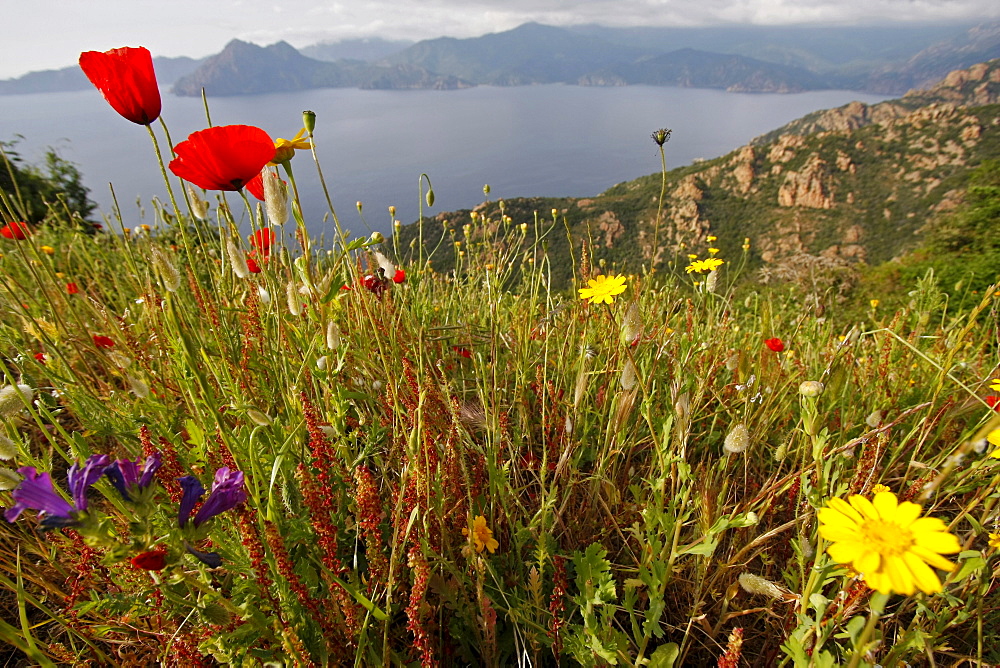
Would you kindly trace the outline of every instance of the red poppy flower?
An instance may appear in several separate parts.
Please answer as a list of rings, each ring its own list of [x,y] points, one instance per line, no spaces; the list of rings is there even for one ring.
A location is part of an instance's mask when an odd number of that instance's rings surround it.
[[[43,364],[45,363],[47,359],[47,355],[41,352],[39,352],[34,354],[34,358],[38,361]]]
[[[249,237],[249,242],[263,257],[267,257],[276,238],[276,234],[273,229],[267,228],[263,228],[253,232]]]
[[[161,100],[150,52],[144,47],[124,47],[104,52],[90,51],[80,54],[79,65],[91,82],[118,113],[131,122],[147,126],[159,117],[161,110]]]
[[[764,339],[764,343],[771,351],[779,353],[783,351],[785,348],[784,344],[781,339],[777,338]]]
[[[104,348],[109,349],[115,347],[115,342],[109,337],[101,335],[95,335],[92,337],[95,345],[100,348]]]
[[[26,222],[11,222],[0,229],[0,235],[8,239],[23,240],[30,236],[31,230]]]
[[[452,346],[453,349],[458,355],[467,359],[472,359],[472,352],[465,348],[457,346]]]
[[[248,255],[246,259],[248,269],[252,273],[260,273],[261,269],[259,265],[256,261],[252,256]]]
[[[405,273],[402,269],[398,269],[395,273],[392,278],[393,282],[397,284],[402,284],[406,278]]]
[[[275,150],[274,145],[267,133],[258,127],[243,125],[229,125],[212,127],[192,134],[174,148],[177,157],[169,163],[169,169],[177,176],[190,182],[199,187],[210,190],[238,191],[259,174],[266,163],[273,158]]]
[[[76,294],[80,292],[79,288],[75,282],[70,282],[66,284],[66,290],[67,294]]]
[[[140,554],[130,559],[130,563],[136,568],[141,570],[156,571],[162,570],[166,565],[166,551],[161,549],[149,551]]]
[[[1000,396],[992,395],[984,397],[984,400],[987,405],[995,411],[1000,412]]]
[[[380,297],[386,288],[386,283],[376,276],[369,273],[362,278],[362,283],[366,289]]]
[[[245,187],[247,191],[257,199],[261,201],[265,201],[262,172],[257,172],[259,173],[246,183]]]

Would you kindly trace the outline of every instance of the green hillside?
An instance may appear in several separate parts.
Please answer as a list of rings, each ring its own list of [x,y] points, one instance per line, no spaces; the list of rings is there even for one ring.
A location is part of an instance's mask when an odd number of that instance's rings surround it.
[[[528,249],[538,234],[544,234],[554,283],[565,286],[571,277],[570,240],[577,254],[585,241],[593,258],[632,272],[654,264],[660,270],[675,270],[687,264],[689,253],[704,253],[711,235],[721,258],[741,258],[744,239],[751,239],[747,262],[757,279],[774,280],[796,276],[800,265],[832,269],[878,265],[919,246],[930,229],[961,205],[972,171],[988,160],[1000,158],[1000,107],[997,103],[1000,60],[953,74],[935,89],[870,107],[858,104],[823,113],[721,157],[668,171],[660,223],[656,221],[662,180],[658,173],[620,184],[593,198],[515,199],[506,201],[501,215],[498,203],[485,203],[477,209],[491,224],[469,226],[470,210],[442,214],[424,225],[425,247],[436,248],[445,229],[445,240],[432,259],[441,272],[453,268],[455,240],[467,247],[494,237],[498,228],[528,224],[520,249]],[[419,225],[405,226],[401,239],[405,248],[419,235]],[[802,135],[811,127],[824,130]],[[553,227],[552,209],[559,211]]]

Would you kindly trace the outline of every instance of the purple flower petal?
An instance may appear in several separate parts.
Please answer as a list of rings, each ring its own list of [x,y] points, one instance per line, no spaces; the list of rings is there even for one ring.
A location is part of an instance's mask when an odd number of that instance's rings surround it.
[[[157,452],[147,458],[143,467],[141,477],[139,473],[139,460],[118,459],[105,469],[104,473],[126,501],[133,501],[129,490],[144,490],[152,483],[154,474],[162,466],[161,455]]]
[[[196,527],[216,516],[244,502],[247,498],[247,494],[244,488],[244,475],[242,471],[232,471],[227,467],[222,467],[216,473],[212,489],[207,499],[194,517],[194,523]]]
[[[93,455],[89,457],[82,468],[76,463],[70,468],[67,476],[69,489],[78,510],[83,511],[87,510],[87,491],[104,473],[106,468],[110,465],[110,459],[107,454]]]
[[[191,511],[204,493],[204,488],[198,479],[193,476],[185,476],[178,479],[182,487],[182,498],[180,502],[178,517],[179,526],[183,528],[187,522]]]
[[[138,484],[139,488],[142,489],[149,487],[157,470],[161,467],[162,463],[161,454],[157,451],[148,457],[143,468],[143,472]]]
[[[17,470],[24,478],[16,489],[11,492],[16,504],[5,512],[4,517],[9,522],[15,522],[23,511],[30,508],[38,510],[46,516],[70,519],[75,509],[55,491],[50,474],[46,473],[39,474],[34,467],[22,467]]]

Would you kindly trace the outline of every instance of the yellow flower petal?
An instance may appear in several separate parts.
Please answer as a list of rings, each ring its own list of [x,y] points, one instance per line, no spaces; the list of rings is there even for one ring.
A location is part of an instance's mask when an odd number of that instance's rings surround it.
[[[867,520],[875,520],[880,519],[879,514],[873,503],[866,498],[860,495],[852,495],[848,500],[851,506],[856,510]]]
[[[904,561],[911,572],[920,590],[928,594],[937,592],[942,590],[942,584],[938,577],[930,567],[916,555],[911,553],[907,553],[903,555]]]
[[[872,503],[881,518],[887,520],[891,520],[895,517],[897,506],[897,500],[895,495],[891,492],[877,492],[873,498]]]

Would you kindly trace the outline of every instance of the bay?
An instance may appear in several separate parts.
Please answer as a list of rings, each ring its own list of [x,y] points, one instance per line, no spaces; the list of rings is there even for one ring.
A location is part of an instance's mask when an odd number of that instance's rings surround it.
[[[344,227],[358,234],[392,229],[388,205],[397,206],[396,217],[406,223],[418,219],[419,175],[426,172],[433,184],[437,201],[424,215],[474,206],[483,201],[483,184],[491,184],[491,200],[524,196],[593,196],[620,182],[660,171],[659,153],[649,134],[662,126],[674,130],[667,147],[668,169],[722,155],[775,128],[815,110],[839,106],[853,100],[874,103],[888,98],[849,91],[822,91],[793,94],[740,94],[715,90],[638,86],[607,88],[560,85],[509,87],[482,86],[456,91],[372,91],[352,89],[323,89],[288,93],[209,99],[212,120],[215,125],[244,123],[260,126],[273,137],[291,138],[301,126],[301,110],[310,109],[317,113],[317,151],[336,211]],[[113,184],[126,226],[152,222],[148,205],[153,196],[166,201],[166,190],[146,130],[119,117],[95,91],[0,97],[0,141],[23,135],[16,149],[29,161],[39,161],[48,145],[79,166],[101,214],[113,211],[109,184]],[[309,153],[301,151],[293,162],[311,233],[329,233],[328,209]],[[202,100],[163,94],[163,115],[175,143],[207,125]],[[165,149],[166,143],[158,123],[153,125]]]

